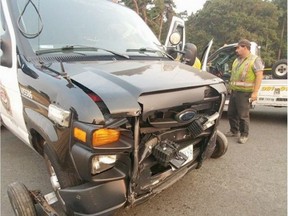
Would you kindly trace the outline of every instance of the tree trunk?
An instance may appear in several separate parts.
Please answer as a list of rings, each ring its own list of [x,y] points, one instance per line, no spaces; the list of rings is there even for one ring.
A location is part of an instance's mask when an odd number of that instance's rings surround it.
[[[281,54],[283,40],[285,27],[286,21],[285,17],[282,23],[282,26],[280,38],[280,42],[278,51],[278,55],[277,60],[280,60],[281,58],[281,56],[282,52]]]
[[[133,0],[134,5],[136,13],[139,15],[139,9],[137,0]]]
[[[160,23],[159,30],[158,39],[160,42],[161,38],[163,25],[163,16],[161,13],[160,19]]]

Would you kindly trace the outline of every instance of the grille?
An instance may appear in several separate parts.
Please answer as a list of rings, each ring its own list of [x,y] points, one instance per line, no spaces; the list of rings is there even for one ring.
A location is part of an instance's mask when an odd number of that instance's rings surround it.
[[[147,119],[147,122],[142,121],[142,127],[147,127],[151,126],[157,128],[171,128],[185,126],[196,120],[194,119],[200,119],[196,121],[200,124],[203,119],[201,120],[201,116],[211,115],[216,112],[219,111],[220,101],[220,97],[217,97],[213,99],[215,100],[211,100],[201,101],[203,102],[198,104],[184,105],[180,106],[169,109],[161,110],[156,110],[152,112],[150,111],[149,115]],[[184,113],[182,112],[186,110],[193,110],[195,113],[194,117],[191,113],[191,117],[184,121],[179,120],[178,115],[179,117],[179,113]],[[195,124],[194,128],[198,128],[197,124]]]

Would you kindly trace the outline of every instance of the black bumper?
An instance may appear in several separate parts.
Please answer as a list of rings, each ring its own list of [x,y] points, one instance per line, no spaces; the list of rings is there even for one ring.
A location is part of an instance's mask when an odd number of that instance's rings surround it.
[[[127,198],[126,196],[127,192],[126,184],[124,179],[110,182],[103,184],[99,184],[90,182],[78,186],[62,189],[60,190],[60,194],[65,203],[66,207],[70,210],[74,211],[74,215],[98,215],[96,216],[110,215],[120,208],[125,205]]]

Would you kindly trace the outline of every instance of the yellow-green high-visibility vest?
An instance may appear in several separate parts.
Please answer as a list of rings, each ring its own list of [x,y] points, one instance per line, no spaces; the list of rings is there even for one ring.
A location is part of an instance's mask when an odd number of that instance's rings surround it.
[[[253,70],[253,65],[255,61],[257,58],[257,56],[250,53],[248,57],[246,57],[243,61],[239,61],[238,57],[233,63],[232,67],[232,71],[230,81],[230,86],[231,90],[246,92],[253,92],[255,80],[256,76]]]

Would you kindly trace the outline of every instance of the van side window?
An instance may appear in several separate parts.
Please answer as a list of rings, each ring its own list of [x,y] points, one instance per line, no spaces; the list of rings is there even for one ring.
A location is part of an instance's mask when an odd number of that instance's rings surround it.
[[[9,32],[4,18],[4,14],[2,9],[2,5],[0,2],[0,66],[8,67],[11,68],[12,66],[12,55],[11,44],[11,40]]]

